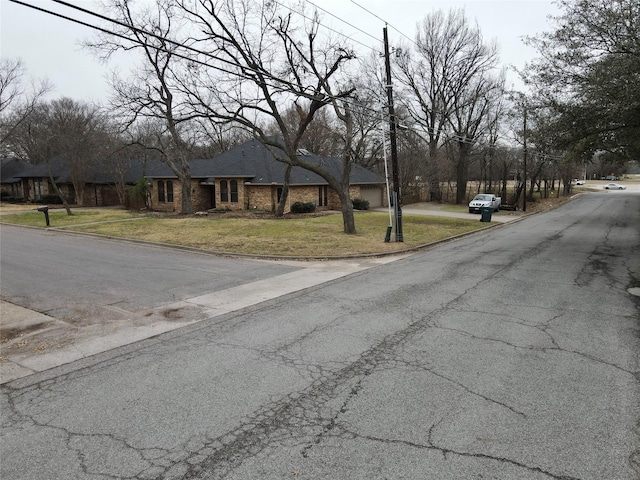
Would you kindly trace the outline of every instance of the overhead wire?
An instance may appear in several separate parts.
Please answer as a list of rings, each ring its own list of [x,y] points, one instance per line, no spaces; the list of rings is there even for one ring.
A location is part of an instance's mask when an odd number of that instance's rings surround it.
[[[404,37],[412,43],[417,46],[417,42],[405,34],[400,30],[392,25],[388,22],[354,0],[350,0],[352,3],[363,10],[390,27],[395,31]]]
[[[77,19],[30,4],[21,0],[8,0],[10,1],[71,22],[105,33],[142,46],[167,53],[192,63],[201,65],[230,75],[242,77],[241,73],[226,69],[218,65],[212,65],[206,62],[157,45],[153,45],[137,38],[132,38],[117,32]],[[238,68],[244,71],[266,74],[271,77],[269,72],[249,66],[242,66],[229,60],[225,59],[184,44],[172,40],[168,38],[125,23],[62,0],[51,0],[51,1],[115,24],[147,36],[152,37],[169,44]],[[282,88],[283,84],[297,90],[297,93],[306,98],[313,100],[318,98],[301,90],[302,87],[284,79],[276,79],[281,85],[275,85],[266,81],[265,85],[275,88]]]
[[[316,4],[310,0],[305,0],[305,2],[311,5],[317,9],[324,12],[333,17],[341,22],[370,37],[379,43],[381,40],[368,32],[356,26],[340,17],[321,7]]]
[[[318,25],[338,35],[342,36],[346,38],[350,41],[358,44],[377,53],[379,51],[373,47],[355,39],[347,35],[340,31],[326,25],[314,18],[312,18],[288,5],[282,3],[277,0],[273,0],[275,4],[279,5],[304,18],[308,20],[315,21],[319,24]],[[352,26],[352,25],[327,11],[318,7],[314,4],[308,0],[305,2],[312,5],[316,8],[328,13],[338,19],[342,21],[348,25]],[[376,38],[361,29],[360,31],[368,35],[377,40]]]
[[[174,51],[170,51],[160,46],[150,44],[137,38],[133,39],[123,34],[37,6],[28,3],[21,0],[9,0],[12,2],[101,32],[139,45],[168,53],[182,59],[235,76],[241,76],[240,73],[225,69],[217,65],[211,65],[206,62]],[[226,59],[218,57],[210,53],[177,42],[165,37],[108,17],[79,6],[71,4],[63,0],[51,0],[51,1],[112,23],[144,35],[155,38],[169,44],[239,68],[257,73],[268,73],[268,72],[247,66],[240,66]],[[379,118],[379,111],[357,102],[348,100],[344,98],[339,99],[343,102],[369,112]],[[457,135],[444,134],[445,139],[471,144],[477,144],[477,141],[469,141]],[[417,130],[410,127],[404,128],[418,134],[422,132],[432,133],[434,128],[422,128]],[[283,84],[299,90],[300,86],[281,79],[277,80]],[[317,6],[309,0],[304,0],[349,25],[346,21]],[[311,99],[318,99],[314,96],[298,91],[301,95]],[[300,13],[276,1],[280,5],[299,15]],[[274,88],[281,88],[281,85],[275,85],[267,83],[265,84]],[[354,2],[358,6],[368,12],[365,8]],[[371,38],[378,39],[367,33]],[[331,29],[336,33],[341,33]]]
[[[152,45],[139,39],[134,39],[122,34],[49,10],[28,3],[21,0],[10,0],[11,2],[25,6],[89,28],[103,32],[142,46],[169,53],[179,58],[232,75],[241,76],[240,73],[231,71],[179,53],[175,51],[170,51],[158,45]],[[252,71],[256,73],[269,73],[262,70],[256,69],[249,66],[239,66],[235,63],[226,59],[218,57],[212,54],[172,40],[164,36],[156,34],[87,9],[70,3],[63,0],[51,0],[51,1],[101,19],[142,34],[160,40],[169,44],[233,66],[237,66],[244,70]],[[351,102],[345,98],[337,97],[343,102],[363,108],[362,104],[352,101]],[[299,90],[299,86],[282,79],[278,79],[279,82]],[[317,99],[315,96],[301,92],[296,92],[310,99]],[[265,82],[266,85],[275,88],[281,88],[281,86]],[[378,112],[371,109],[371,111]]]

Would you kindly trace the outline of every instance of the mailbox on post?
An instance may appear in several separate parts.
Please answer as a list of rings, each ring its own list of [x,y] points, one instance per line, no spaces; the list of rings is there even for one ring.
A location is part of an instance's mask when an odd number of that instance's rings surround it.
[[[47,206],[42,206],[37,208],[37,211],[44,213],[45,217],[46,225],[47,227],[50,226],[49,216],[48,209],[49,211],[49,207]]]

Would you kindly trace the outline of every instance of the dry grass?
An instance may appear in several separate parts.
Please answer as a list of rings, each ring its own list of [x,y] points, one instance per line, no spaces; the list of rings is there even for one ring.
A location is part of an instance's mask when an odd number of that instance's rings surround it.
[[[283,219],[276,219],[270,214],[215,214],[208,216],[186,216],[138,215],[122,210],[96,210],[79,210],[71,218],[63,212],[50,213],[52,227],[62,227],[68,230],[153,242],[185,246],[213,252],[277,256],[302,256],[325,257],[385,253],[403,250],[482,228],[486,225],[474,220],[408,215],[403,216],[404,243],[384,242],[388,221],[388,214],[373,212],[356,212],[357,235],[347,235],[343,233],[342,216],[338,212],[325,215],[295,216]],[[0,216],[0,222],[44,227],[43,213],[33,213]]]
[[[73,216],[67,215],[64,209],[56,208],[49,211],[49,215],[51,227],[61,227],[98,222],[120,221],[145,217],[143,215],[120,209],[105,208],[103,209],[72,209]],[[45,227],[45,217],[43,213],[36,210],[37,207],[30,205],[30,209],[25,206],[14,214],[8,213],[3,213],[0,217],[0,223],[6,223],[26,226]]]
[[[36,210],[37,206],[30,204],[15,204],[0,202],[0,212],[12,212],[25,211]]]

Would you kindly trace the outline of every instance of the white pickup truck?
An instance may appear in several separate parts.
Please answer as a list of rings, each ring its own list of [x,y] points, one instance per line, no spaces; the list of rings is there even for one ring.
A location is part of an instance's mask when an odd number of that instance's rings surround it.
[[[483,207],[491,207],[494,212],[499,211],[501,204],[501,197],[498,197],[492,194],[477,194],[469,204],[469,213],[480,213]]]

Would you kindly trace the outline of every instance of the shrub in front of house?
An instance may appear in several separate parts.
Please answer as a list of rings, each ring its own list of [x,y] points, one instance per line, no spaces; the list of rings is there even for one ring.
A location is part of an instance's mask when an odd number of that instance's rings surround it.
[[[41,195],[43,196],[38,200],[38,203],[49,204],[61,204],[63,203],[61,198],[56,194],[49,194],[45,195]]]
[[[21,197],[20,197],[7,196],[2,198],[3,203],[4,202],[18,204],[26,203],[26,202],[25,198]]]
[[[315,211],[316,207],[314,203],[310,202],[296,202],[291,205],[291,212],[294,213],[310,213]]]
[[[353,208],[356,210],[369,210],[370,205],[369,201],[366,200],[361,198],[356,198],[358,199],[352,199]]]

